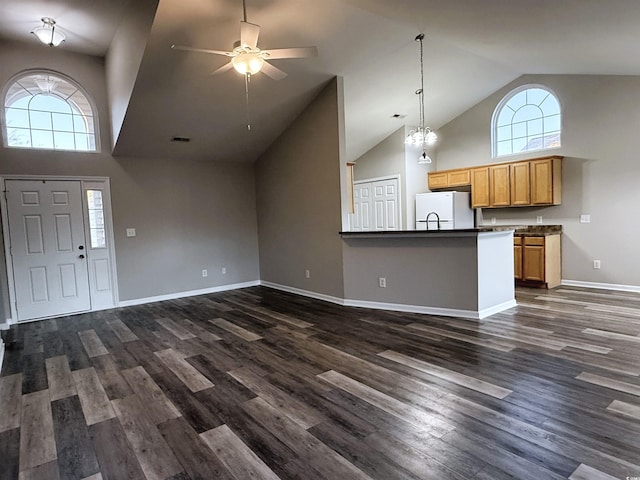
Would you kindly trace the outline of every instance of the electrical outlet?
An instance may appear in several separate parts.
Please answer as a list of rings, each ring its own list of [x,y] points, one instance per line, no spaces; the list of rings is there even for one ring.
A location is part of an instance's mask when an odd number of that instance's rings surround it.
[[[491,217],[491,224],[494,225],[496,224],[496,217]]]
[[[386,278],[384,277],[379,277],[379,287],[384,288],[386,288]]]
[[[226,275],[227,271],[227,268],[226,267],[222,267],[221,269],[221,273],[224,275]]]
[[[594,260],[593,263],[593,268],[596,269],[600,269],[601,267],[601,261],[599,260]]]
[[[590,215],[588,214],[581,214],[580,217],[580,223],[590,223],[591,219]]]
[[[543,223],[543,219],[542,216],[537,216],[536,218],[536,222],[537,224],[541,224]]]
[[[208,277],[208,273],[207,269],[203,269],[202,272],[202,277]]]
[[[126,236],[129,237],[135,237],[136,235],[136,229],[134,228],[127,228],[126,231]]]
[[[305,272],[305,278],[308,279],[310,278],[310,270],[306,269]]]

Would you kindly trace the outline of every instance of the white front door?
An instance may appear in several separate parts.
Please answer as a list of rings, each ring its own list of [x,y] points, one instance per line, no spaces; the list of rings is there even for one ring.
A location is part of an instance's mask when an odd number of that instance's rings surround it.
[[[82,203],[81,181],[35,180],[5,180],[8,212],[10,248],[14,279],[16,306],[18,321],[22,320],[61,315],[90,310],[91,306]]]

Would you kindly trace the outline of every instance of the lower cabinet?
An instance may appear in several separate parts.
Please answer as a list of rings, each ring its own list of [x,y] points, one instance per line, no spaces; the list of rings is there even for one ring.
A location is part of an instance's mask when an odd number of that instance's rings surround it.
[[[553,288],[561,284],[561,259],[560,234],[556,235],[540,236],[518,236],[514,237],[514,275],[516,280],[523,284],[548,288]]]

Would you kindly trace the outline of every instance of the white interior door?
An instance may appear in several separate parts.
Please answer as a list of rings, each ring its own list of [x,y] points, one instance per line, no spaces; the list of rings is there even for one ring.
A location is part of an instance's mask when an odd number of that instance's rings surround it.
[[[368,181],[362,181],[354,184],[354,214],[350,214],[350,227],[351,231],[399,230],[400,209],[398,177],[378,180]]]
[[[35,180],[5,180],[11,257],[13,270],[16,306],[18,321],[66,314],[90,310],[91,306],[82,202],[81,181]]]
[[[372,185],[374,210],[375,230],[399,230],[398,222],[399,216],[398,185],[398,180],[394,178],[375,182]]]

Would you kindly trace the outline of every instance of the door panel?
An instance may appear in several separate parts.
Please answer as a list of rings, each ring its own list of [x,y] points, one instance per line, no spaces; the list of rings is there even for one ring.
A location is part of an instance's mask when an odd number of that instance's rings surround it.
[[[78,181],[6,180],[10,243],[18,320],[31,319],[72,313],[89,310],[91,306],[89,288],[87,260],[81,257],[85,243],[81,186]]]
[[[399,218],[398,179],[389,179],[379,181],[359,183],[354,185],[354,206],[355,213],[350,215],[350,225],[351,231],[393,230],[399,229]]]

